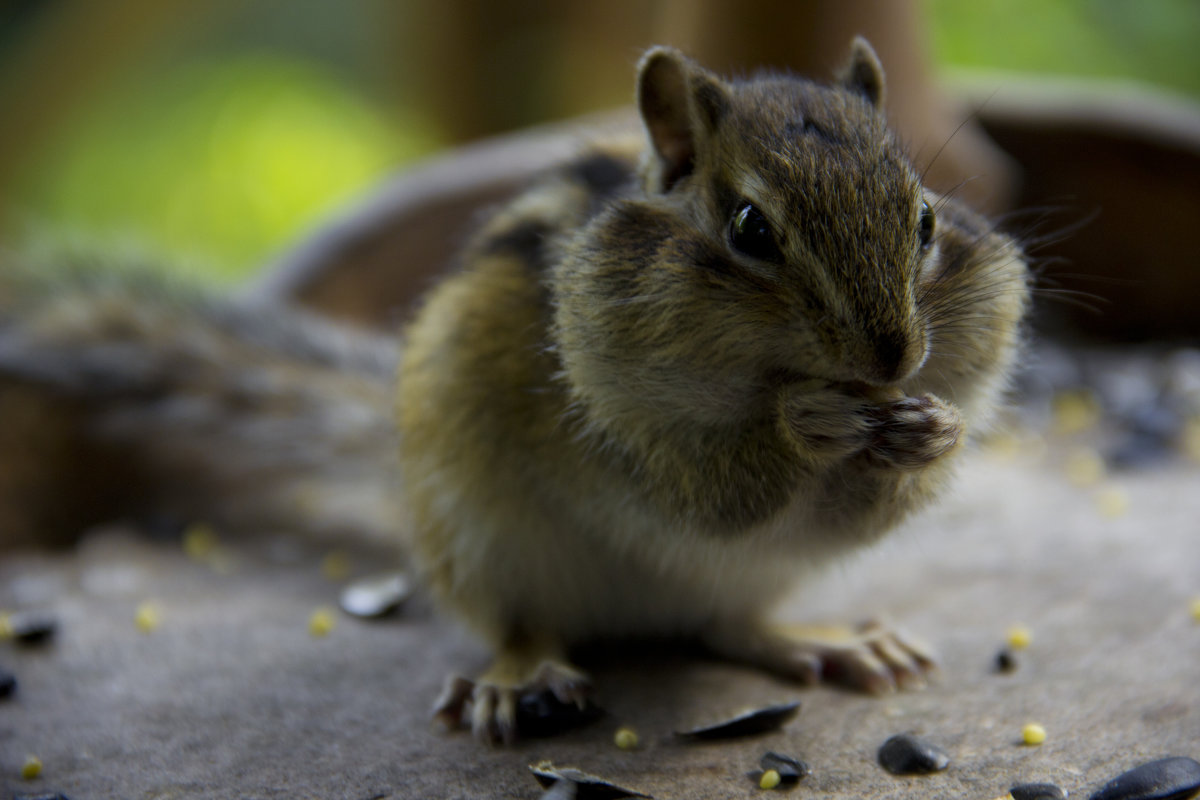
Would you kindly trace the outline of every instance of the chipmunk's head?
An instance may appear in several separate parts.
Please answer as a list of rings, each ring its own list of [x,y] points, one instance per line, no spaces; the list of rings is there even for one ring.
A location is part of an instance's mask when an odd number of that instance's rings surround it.
[[[654,48],[641,60],[636,97],[649,142],[642,168],[643,195],[610,205],[580,237],[557,282],[558,324],[566,365],[576,383],[615,381],[615,391],[645,392],[663,406],[682,407],[716,419],[753,394],[752,388],[801,377],[892,386],[919,372],[930,351],[930,310],[923,302],[923,287],[935,270],[938,228],[928,195],[882,114],[884,78],[871,46],[859,38],[840,78],[828,87],[794,77],[767,75],[736,82],[724,81],[670,48]]]

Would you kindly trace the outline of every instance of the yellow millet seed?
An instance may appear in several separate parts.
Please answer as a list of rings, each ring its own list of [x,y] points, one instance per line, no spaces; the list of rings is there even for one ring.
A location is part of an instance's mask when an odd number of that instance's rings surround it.
[[[134,618],[134,622],[137,629],[143,633],[150,633],[157,629],[161,623],[161,616],[158,608],[153,602],[144,602],[136,608]]]
[[[1039,745],[1043,743],[1047,736],[1045,728],[1041,725],[1037,723],[1027,723],[1022,730],[1022,738],[1025,745]]]
[[[1196,622],[1200,622],[1200,596],[1193,598],[1190,609],[1192,617]]]
[[[1032,639],[1032,634],[1029,628],[1023,625],[1012,625],[1007,632],[1007,642],[1010,648],[1017,650],[1022,650],[1030,646]]]
[[[628,726],[624,726],[617,729],[614,735],[614,742],[617,747],[623,750],[631,750],[636,748],[639,743],[639,739],[635,730]]]
[[[335,626],[336,620],[335,613],[331,608],[325,607],[321,607],[314,611],[309,621],[309,631],[312,636],[317,637],[323,637],[329,634]]]
[[[763,772],[759,782],[760,788],[767,790],[776,788],[781,783],[781,775],[777,770],[771,769]]]
[[[326,579],[335,582],[341,582],[348,578],[352,570],[351,560],[347,554],[337,549],[328,553],[321,562],[321,572]]]
[[[1065,464],[1065,470],[1069,482],[1078,487],[1086,487],[1093,486],[1100,482],[1105,476],[1106,468],[1104,460],[1093,448],[1080,448],[1069,455]]]
[[[182,541],[184,552],[190,558],[197,561],[204,561],[213,553],[219,543],[215,530],[209,525],[205,523],[193,523],[186,528],[183,534]]]
[[[1110,518],[1118,518],[1123,516],[1127,513],[1129,506],[1129,499],[1127,494],[1121,487],[1110,486],[1099,491],[1095,497],[1096,506],[1101,515]]]
[[[21,768],[21,777],[25,780],[32,780],[40,776],[43,765],[40,759],[32,755],[27,757]]]
[[[1052,399],[1052,415],[1055,432],[1064,435],[1071,435],[1082,432],[1094,427],[1100,419],[1101,413],[1100,404],[1094,393],[1088,389],[1063,391],[1059,393]]]
[[[1182,436],[1183,440],[1183,449],[1186,456],[1195,462],[1200,462],[1200,414],[1189,419],[1185,424]]]

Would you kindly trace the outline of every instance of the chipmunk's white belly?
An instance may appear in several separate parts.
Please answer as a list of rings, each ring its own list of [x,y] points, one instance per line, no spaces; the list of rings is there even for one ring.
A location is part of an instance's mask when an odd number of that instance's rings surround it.
[[[799,554],[798,538],[808,538],[800,525],[809,524],[806,504],[794,503],[772,521],[752,530],[722,535],[709,531],[652,529],[627,519],[619,532],[581,529],[565,543],[562,531],[554,539],[563,546],[551,546],[542,568],[550,571],[550,580],[528,576],[534,585],[553,584],[555,588],[529,606],[525,613],[541,617],[541,625],[572,641],[611,636],[686,636],[701,633],[716,621],[759,619],[791,586],[828,559]]]

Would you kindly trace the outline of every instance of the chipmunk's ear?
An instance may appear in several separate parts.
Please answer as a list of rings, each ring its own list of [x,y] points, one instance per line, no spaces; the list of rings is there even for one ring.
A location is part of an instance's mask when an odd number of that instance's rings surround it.
[[[707,136],[713,132],[726,112],[729,100],[728,90],[720,79],[671,48],[657,47],[647,52],[640,64],[638,74],[637,101],[642,118],[653,148],[655,161],[649,165],[651,183],[656,190],[667,191],[680,179],[692,171],[697,151]]]
[[[885,96],[885,82],[883,69],[879,60],[872,47],[865,38],[858,36],[852,42],[849,62],[840,75],[840,84],[849,91],[862,95],[875,108],[882,110]]]

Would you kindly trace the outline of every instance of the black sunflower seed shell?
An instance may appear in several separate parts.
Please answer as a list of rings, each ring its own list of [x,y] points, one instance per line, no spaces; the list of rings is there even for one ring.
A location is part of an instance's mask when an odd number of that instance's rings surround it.
[[[691,741],[703,741],[734,738],[759,734],[775,730],[794,718],[799,713],[800,703],[796,702],[773,705],[740,714],[727,720],[712,724],[676,732],[676,736]]]
[[[889,772],[897,775],[926,774],[944,770],[950,763],[949,755],[939,747],[912,733],[902,733],[889,738],[878,750],[878,762]]]
[[[592,723],[601,718],[605,712],[600,707],[589,701],[582,706],[561,701],[549,690],[524,693],[518,700],[516,711],[516,723],[519,734],[523,737],[534,738],[552,736]]]
[[[1029,783],[1014,785],[1008,792],[1014,800],[1063,800],[1067,799],[1067,793],[1056,785],[1048,783]]]
[[[9,616],[9,625],[12,639],[19,644],[26,645],[40,644],[47,641],[53,637],[57,629],[57,621],[54,616],[45,612],[29,611],[15,613]]]
[[[573,797],[579,800],[619,800],[623,798],[642,798],[653,800],[651,796],[612,783],[604,779],[573,768],[555,768],[551,762],[543,762],[529,767],[535,779],[545,789],[551,789],[561,782],[573,783],[574,793],[565,790],[558,796],[565,798]]]
[[[774,770],[778,773],[783,784],[792,784],[811,773],[811,767],[805,762],[795,758],[783,755],[773,751],[769,751],[760,758],[760,766],[763,771]]]
[[[1090,796],[1089,800],[1186,800],[1200,794],[1200,762],[1186,757],[1168,757],[1140,765],[1116,777]]]

